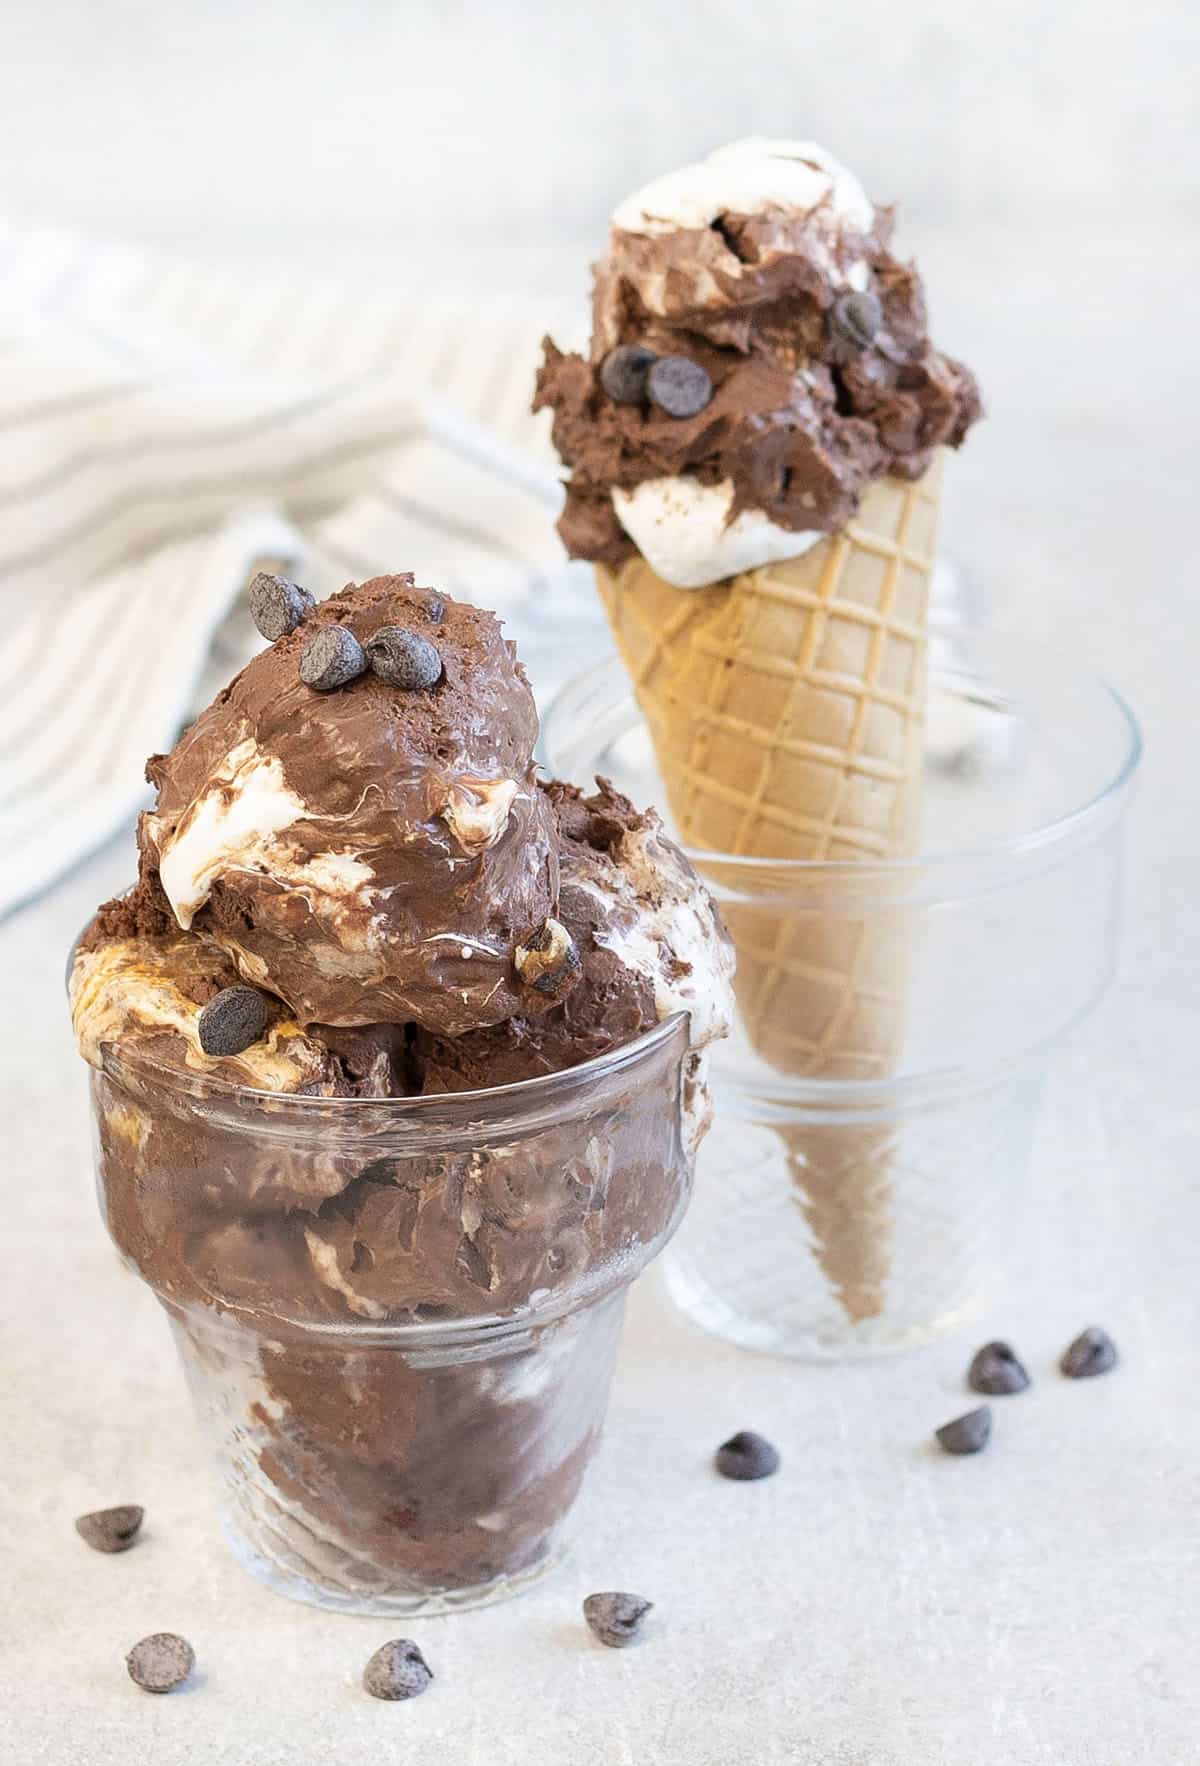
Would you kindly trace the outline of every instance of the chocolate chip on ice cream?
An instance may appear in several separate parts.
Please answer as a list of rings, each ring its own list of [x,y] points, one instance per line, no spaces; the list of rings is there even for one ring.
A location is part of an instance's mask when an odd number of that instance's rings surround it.
[[[419,1647],[409,1639],[397,1639],[384,1644],[370,1658],[363,1672],[363,1687],[374,1698],[391,1701],[407,1700],[420,1695],[429,1687],[434,1677]]]
[[[393,686],[410,691],[424,690],[433,687],[441,677],[442,669],[441,657],[432,643],[409,629],[397,626],[385,626],[376,631],[368,641],[366,651],[372,669],[376,675]]]
[[[135,1542],[144,1518],[144,1509],[136,1505],[120,1505],[115,1507],[80,1515],[75,1522],[75,1527],[81,1538],[94,1550],[108,1554],[120,1553],[130,1548]]]
[[[367,665],[366,655],[354,633],[344,626],[331,624],[315,632],[306,644],[299,661],[299,678],[308,686],[319,692],[332,692],[354,681],[365,672]]]
[[[586,1622],[599,1641],[609,1648],[624,1648],[637,1640],[647,1615],[652,1609],[653,1603],[637,1594],[621,1591],[596,1592],[585,1599],[583,1609]]]
[[[878,296],[869,290],[855,290],[840,295],[834,302],[830,312],[830,322],[839,342],[848,345],[855,353],[861,353],[872,345],[880,328],[882,309]]]
[[[234,986],[222,990],[201,1010],[197,1023],[197,1032],[201,1048],[206,1055],[217,1057],[239,1055],[259,1040],[266,1031],[270,1016],[269,1002],[260,992],[246,986]]]
[[[272,642],[297,629],[315,608],[314,598],[301,586],[280,576],[261,571],[255,576],[248,589],[248,601],[252,619],[261,636]]]
[[[652,363],[646,378],[646,391],[651,402],[669,416],[679,419],[693,418],[706,408],[713,396],[713,384],[710,376],[701,364],[684,356],[668,355],[659,358]]]
[[[158,1694],[169,1693],[183,1683],[194,1669],[195,1657],[192,1646],[178,1634],[160,1632],[144,1637],[127,1653],[126,1664],[130,1678],[143,1690]]]
[[[624,404],[643,404],[647,395],[647,376],[656,359],[654,352],[641,346],[635,344],[618,346],[607,353],[600,367],[601,386],[610,398]]]

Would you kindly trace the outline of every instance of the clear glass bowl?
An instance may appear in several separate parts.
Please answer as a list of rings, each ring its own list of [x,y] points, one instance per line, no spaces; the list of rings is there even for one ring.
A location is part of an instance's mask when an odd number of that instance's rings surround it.
[[[699,1156],[695,1202],[666,1262],[675,1300],[706,1328],[740,1344],[789,1355],[840,1355],[906,1348],[969,1319],[987,1303],[1017,1230],[1038,1092],[1050,1049],[1097,1004],[1113,972],[1120,889],[1122,823],[1140,753],[1139,729],[1128,707],[1106,683],[1059,658],[1017,642],[962,630],[938,633],[932,647],[921,840],[916,857],[900,862],[784,862],[694,851],[689,854],[720,900],[739,947],[739,1027],[712,1055],[715,1126]],[[544,722],[544,754],[552,772],[569,777],[608,776],[638,802],[666,802],[650,742],[623,666],[615,659],[590,670],[564,689]]]
[[[479,1604],[522,1589],[561,1555],[565,1527],[602,1425],[628,1285],[675,1231],[691,1188],[680,1117],[687,1020],[678,1016],[614,1053],[568,1072],[489,1091],[385,1102],[276,1096],[170,1070],[110,1048],[92,1083],[101,1205],[113,1240],[167,1308],[195,1401],[216,1455],[226,1532],[241,1563],[279,1592],[335,1610],[402,1616]]]

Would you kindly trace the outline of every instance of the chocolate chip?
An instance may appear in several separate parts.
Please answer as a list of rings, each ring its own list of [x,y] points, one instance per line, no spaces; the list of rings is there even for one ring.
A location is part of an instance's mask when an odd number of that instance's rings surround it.
[[[241,1053],[262,1037],[269,1021],[270,1011],[267,999],[252,987],[234,986],[223,990],[211,999],[200,1013],[197,1027],[200,1044],[204,1054],[214,1057],[233,1056]]]
[[[984,1406],[956,1418],[936,1430],[936,1439],[946,1453],[954,1455],[970,1455],[980,1452],[987,1444],[991,1435],[992,1415],[990,1407]]]
[[[411,1699],[424,1692],[434,1677],[419,1648],[411,1640],[397,1639],[385,1643],[372,1655],[363,1672],[363,1687],[374,1698],[394,1701]]]
[[[261,635],[271,643],[295,630],[315,609],[315,600],[307,590],[285,578],[261,571],[255,576],[248,590],[249,607],[254,624]]]
[[[707,371],[698,363],[684,356],[673,355],[659,358],[651,367],[647,377],[647,392],[651,401],[669,416],[682,419],[695,416],[707,406],[713,395],[713,383]]]
[[[363,674],[367,667],[366,654],[354,634],[346,626],[331,624],[316,632],[305,647],[299,663],[299,674],[302,681],[317,691],[326,692],[342,687]]]
[[[583,1601],[583,1612],[587,1623],[600,1642],[611,1648],[624,1648],[637,1639],[644,1619],[652,1609],[653,1603],[638,1595],[626,1592],[595,1592]]]
[[[878,332],[882,321],[882,311],[877,295],[868,291],[850,291],[838,296],[830,312],[830,323],[839,340],[857,354],[870,347]]]
[[[410,691],[421,691],[433,687],[442,676],[442,660],[439,652],[431,642],[410,629],[398,626],[387,626],[376,631],[368,641],[366,648],[371,668],[376,675],[393,686]]]
[[[136,1505],[123,1505],[82,1515],[75,1520],[75,1527],[81,1538],[96,1551],[111,1554],[125,1551],[133,1545],[144,1518],[144,1509]]]
[[[540,992],[552,997],[564,991],[580,971],[581,961],[576,944],[565,926],[554,917],[548,917],[539,928],[524,938],[514,949],[514,965],[522,982]]]
[[[723,1477],[738,1481],[751,1481],[771,1476],[780,1468],[780,1457],[778,1451],[767,1439],[752,1431],[738,1431],[717,1449],[714,1462],[717,1470]]]
[[[1028,1372],[1010,1345],[1003,1341],[993,1341],[982,1346],[973,1357],[967,1373],[967,1383],[974,1391],[987,1395],[1011,1395],[1025,1390],[1031,1384]]]
[[[1060,1361],[1061,1372],[1067,1377],[1074,1379],[1095,1377],[1112,1370],[1118,1363],[1118,1353],[1114,1342],[1103,1329],[1091,1325],[1078,1335],[1064,1352]]]
[[[440,597],[435,596],[427,603],[425,611],[431,623],[440,624],[444,618],[446,608],[445,603]]]
[[[195,1658],[192,1646],[180,1635],[163,1632],[149,1635],[138,1642],[127,1654],[126,1663],[130,1677],[141,1689],[154,1693],[168,1693],[184,1682],[194,1669]]]
[[[643,404],[647,395],[647,378],[649,371],[657,359],[655,352],[641,345],[621,345],[611,350],[603,360],[600,370],[600,378],[603,389],[616,403]]]

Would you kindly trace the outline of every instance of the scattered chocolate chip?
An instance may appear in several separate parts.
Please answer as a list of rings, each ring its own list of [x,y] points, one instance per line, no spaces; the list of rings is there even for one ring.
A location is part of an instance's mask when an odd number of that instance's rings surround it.
[[[744,1430],[738,1432],[717,1449],[714,1462],[717,1470],[723,1477],[738,1481],[752,1481],[773,1475],[780,1467],[780,1454],[770,1441],[753,1431]]]
[[[442,676],[442,660],[438,651],[430,641],[410,629],[397,626],[387,626],[376,631],[368,641],[366,651],[373,672],[387,683],[404,690],[419,691],[433,687]]]
[[[1074,1379],[1095,1377],[1112,1370],[1118,1363],[1118,1353],[1114,1342],[1103,1329],[1091,1325],[1078,1335],[1063,1353],[1060,1362],[1061,1371],[1066,1377]]]
[[[445,603],[440,597],[433,596],[427,604],[425,611],[431,623],[440,624],[444,618],[446,608]]]
[[[565,926],[550,916],[544,923],[514,948],[514,965],[523,983],[550,997],[562,992],[580,971],[581,961],[576,944]]]
[[[136,1505],[123,1505],[82,1515],[75,1520],[75,1527],[81,1538],[96,1551],[112,1554],[127,1550],[133,1545],[144,1518],[144,1509]]]
[[[295,630],[315,609],[315,600],[307,590],[285,578],[261,571],[253,578],[248,591],[249,607],[253,621],[261,636],[272,642]]]
[[[363,1674],[363,1687],[374,1698],[394,1701],[405,1700],[418,1696],[428,1688],[434,1676],[417,1645],[406,1638],[386,1642],[370,1657]]]
[[[980,1452],[987,1444],[991,1435],[992,1415],[990,1407],[983,1406],[954,1419],[936,1430],[936,1439],[946,1453],[954,1455],[970,1455]]]
[[[674,355],[658,358],[652,365],[647,376],[646,386],[649,399],[667,415],[681,419],[694,417],[707,406],[713,395],[713,383],[707,371],[698,363],[685,356]]]
[[[967,1373],[967,1383],[974,1391],[987,1395],[1011,1395],[1025,1390],[1030,1384],[1028,1372],[1010,1345],[1003,1341],[993,1341],[982,1346],[973,1357]]]
[[[601,1643],[611,1648],[624,1648],[637,1639],[644,1619],[652,1609],[653,1603],[636,1594],[615,1591],[593,1593],[583,1601],[583,1611],[587,1624]]]
[[[367,659],[361,644],[347,627],[333,623],[318,630],[308,642],[300,658],[299,675],[305,684],[320,692],[334,691],[357,678],[367,669]]]
[[[180,1635],[163,1632],[149,1635],[138,1642],[127,1654],[126,1663],[130,1677],[141,1689],[154,1693],[169,1693],[184,1682],[195,1666],[195,1656],[191,1645]]]
[[[611,350],[604,359],[600,371],[600,378],[604,391],[616,402],[631,404],[643,404],[647,395],[647,378],[649,371],[657,359],[655,352],[641,345],[621,345]]]
[[[266,997],[249,986],[234,986],[222,990],[207,1003],[200,1014],[197,1027],[200,1044],[204,1053],[212,1057],[233,1056],[241,1053],[261,1038],[269,1022],[270,1010]]]
[[[882,311],[877,295],[868,291],[852,291],[841,294],[834,303],[830,313],[830,324],[840,340],[858,354],[865,350],[874,342],[882,321]]]

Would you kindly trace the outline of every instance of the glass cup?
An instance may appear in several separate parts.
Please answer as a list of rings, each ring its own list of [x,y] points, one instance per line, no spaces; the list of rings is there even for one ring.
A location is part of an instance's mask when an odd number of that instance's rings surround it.
[[[278,1591],[327,1608],[390,1616],[470,1607],[521,1590],[562,1555],[565,1524],[601,1430],[628,1286],[677,1228],[691,1187],[682,1120],[687,1019],[678,1016],[615,1052],[564,1073],[487,1091],[385,1102],[273,1095],[170,1069],[112,1048],[92,1080],[100,1200],[111,1237],[163,1303],[218,1465],[225,1528],[239,1562]]]
[[[816,1356],[874,1353],[914,1346],[975,1316],[991,1298],[1017,1235],[1039,1090],[1050,1051],[1097,1003],[1113,973],[1124,819],[1141,746],[1131,711],[1105,682],[1027,645],[956,628],[934,634],[925,754],[922,835],[916,856],[902,862],[785,862],[692,850],[689,855],[718,898],[739,948],[739,1023],[732,1039],[712,1050],[713,1129],[699,1155],[695,1202],[665,1264],[672,1294],[686,1313],[722,1338],[775,1353]],[[564,690],[543,723],[546,761],[558,776],[606,775],[637,801],[666,803],[649,739],[623,667],[616,659],[586,672]]]

